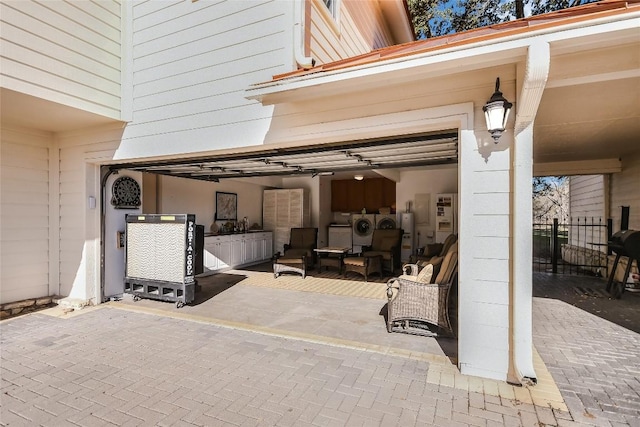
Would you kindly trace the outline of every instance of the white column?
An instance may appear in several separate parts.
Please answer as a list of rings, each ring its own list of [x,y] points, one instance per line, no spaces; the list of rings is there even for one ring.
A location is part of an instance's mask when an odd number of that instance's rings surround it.
[[[49,263],[48,269],[49,275],[49,296],[60,295],[60,159],[59,146],[56,139],[49,145],[49,186],[48,190],[49,198],[49,243],[48,241]]]
[[[532,304],[532,191],[533,165],[533,125],[547,81],[550,65],[550,47],[547,42],[536,40],[529,46],[523,74],[520,83],[520,92],[517,102],[517,111],[514,129],[515,139],[512,149],[513,172],[511,185],[513,189],[512,210],[512,233],[513,237],[512,254],[513,260],[510,295],[510,344],[512,348],[510,354],[510,380],[518,381],[527,378],[535,379],[536,375],[533,367]]]
[[[484,118],[481,109],[482,105],[477,105],[474,112],[479,121],[474,124],[473,120],[460,130],[459,154],[459,213],[460,217],[459,240],[459,305],[458,314],[459,328],[458,347],[460,372],[464,374],[502,380],[506,380],[509,364],[509,297],[510,275],[510,205],[511,195],[510,180],[512,132],[505,133],[496,145],[481,122]],[[508,97],[512,91],[507,83],[505,87]],[[487,86],[487,94],[491,93],[490,81]]]
[[[512,296],[511,307],[513,311],[512,320],[512,341],[514,348],[513,354],[516,373],[520,377],[537,378],[533,367],[532,354],[533,350],[532,339],[532,189],[533,167],[533,123],[530,123],[527,127],[516,135],[513,150],[513,269]]]

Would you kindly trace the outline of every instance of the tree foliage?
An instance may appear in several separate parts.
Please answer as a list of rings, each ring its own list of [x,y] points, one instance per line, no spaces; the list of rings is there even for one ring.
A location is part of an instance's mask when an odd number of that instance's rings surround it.
[[[596,0],[488,0],[484,1],[476,0],[407,0],[412,17],[417,39],[429,38],[468,30],[524,17],[530,15],[535,15],[576,6],[592,2]]]
[[[553,177],[533,177],[533,218],[534,222],[543,223],[549,223],[555,218],[559,219],[560,223],[567,223],[569,214],[569,188],[568,184],[569,180],[566,176],[557,176]]]

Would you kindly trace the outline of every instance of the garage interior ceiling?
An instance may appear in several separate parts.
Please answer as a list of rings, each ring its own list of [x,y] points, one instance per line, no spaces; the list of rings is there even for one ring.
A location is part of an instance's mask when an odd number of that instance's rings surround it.
[[[221,179],[268,176],[322,175],[350,171],[426,166],[458,163],[458,134],[455,129],[442,132],[390,138],[361,140],[348,142],[308,145],[303,147],[281,148],[267,148],[249,153],[233,154],[182,159],[111,165],[110,170],[125,169],[186,178],[217,182]]]

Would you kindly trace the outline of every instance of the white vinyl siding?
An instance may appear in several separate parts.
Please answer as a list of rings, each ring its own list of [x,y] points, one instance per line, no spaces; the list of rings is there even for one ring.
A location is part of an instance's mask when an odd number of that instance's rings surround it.
[[[86,213],[84,207],[85,192],[84,157],[82,151],[71,149],[60,149],[60,156],[60,270],[60,294],[64,296],[70,296],[76,277],[82,273],[81,269],[85,237],[84,227]]]
[[[97,268],[99,264],[97,243],[100,239],[96,216],[100,211],[100,190],[96,175],[98,166],[94,163],[111,158],[120,141],[122,129],[116,126],[96,129],[84,132],[82,131],[57,134],[57,140],[59,147],[59,201],[60,205],[59,236],[60,253],[59,258],[59,273],[60,295],[82,300],[93,300],[98,297],[99,276]],[[91,210],[88,207],[88,195],[96,198],[96,208]]]
[[[0,67],[3,87],[115,119],[120,119],[121,97],[121,53],[120,6],[118,1],[106,2],[75,1],[71,2],[55,1],[41,2],[19,0],[0,2],[0,42],[2,46],[0,53]]]
[[[258,101],[246,99],[246,91],[251,85],[270,80],[276,74],[291,71],[293,64],[292,44],[293,8],[290,2],[269,1],[191,2],[166,2],[134,3],[132,10],[133,23],[133,121],[127,128],[118,158],[127,158],[202,151],[261,144],[271,118],[272,108],[262,106]]]
[[[569,203],[569,207],[571,222],[574,226],[570,228],[570,244],[597,250],[605,250],[601,247],[593,247],[588,243],[603,243],[607,241],[606,229],[602,229],[589,227],[590,224],[602,225],[606,225],[605,198],[605,184],[606,180],[604,175],[584,175],[582,176],[573,176],[569,178],[570,199]]]
[[[629,206],[629,229],[636,230],[640,230],[640,199],[638,199],[640,178],[640,153],[626,156],[622,158],[622,173],[611,174],[610,179],[610,189],[611,193],[610,206],[610,215],[613,220],[613,232],[619,231],[621,226],[621,206]]]
[[[319,0],[310,0],[312,4],[311,13],[310,55],[320,64],[331,62],[369,52],[375,49],[388,46],[393,44],[392,38],[385,24],[379,8],[376,2],[343,0],[337,4],[340,8],[339,19],[337,23],[327,10],[323,2]]]
[[[570,217],[605,218],[605,202],[604,189],[605,181],[603,175],[585,175],[581,176],[574,176],[570,177]]]
[[[52,136],[43,133],[14,131],[3,129],[0,153],[0,219],[0,281],[2,288],[0,295],[0,303],[10,302],[49,295],[49,162],[49,146]]]

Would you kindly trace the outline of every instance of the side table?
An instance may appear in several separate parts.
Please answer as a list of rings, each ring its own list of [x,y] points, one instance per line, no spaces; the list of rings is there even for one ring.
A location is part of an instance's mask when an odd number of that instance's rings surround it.
[[[339,272],[342,273],[344,265],[344,258],[351,248],[343,247],[324,247],[313,250],[318,253],[319,271],[321,271],[323,266],[328,269],[329,266],[338,268]]]

